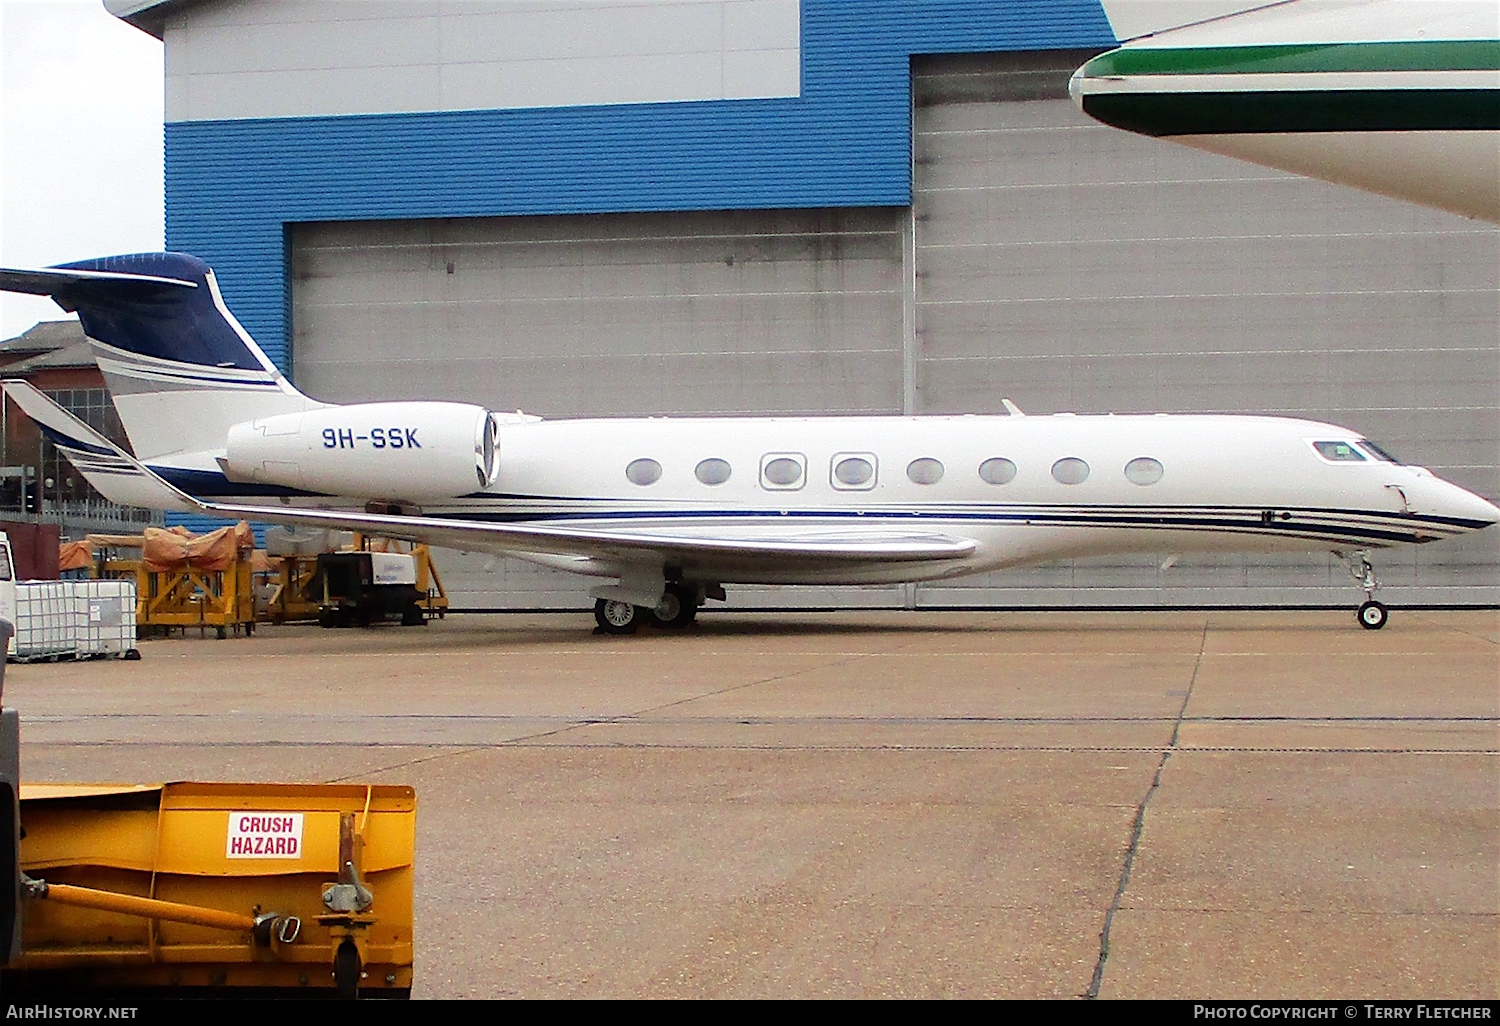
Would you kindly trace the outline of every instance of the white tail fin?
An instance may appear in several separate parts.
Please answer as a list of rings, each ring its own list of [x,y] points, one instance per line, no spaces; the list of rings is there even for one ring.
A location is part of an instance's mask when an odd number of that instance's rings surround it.
[[[39,271],[0,270],[0,290],[50,295],[64,310],[77,311],[137,457],[156,466],[177,468],[189,474],[219,474],[215,458],[222,455],[229,426],[256,418],[317,408],[323,405],[301,394],[284,377],[227,309],[211,269],[196,257],[172,252],[101,258]]]

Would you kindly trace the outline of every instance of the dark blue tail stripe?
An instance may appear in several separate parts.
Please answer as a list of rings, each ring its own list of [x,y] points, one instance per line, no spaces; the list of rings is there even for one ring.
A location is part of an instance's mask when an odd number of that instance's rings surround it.
[[[154,253],[100,258],[59,266],[59,270],[81,270],[139,274],[194,282],[198,287],[104,280],[74,282],[58,290],[54,297],[65,309],[76,310],[86,334],[111,346],[148,357],[208,367],[261,370],[263,365],[216,306],[207,283],[208,265],[194,256],[177,253]]]

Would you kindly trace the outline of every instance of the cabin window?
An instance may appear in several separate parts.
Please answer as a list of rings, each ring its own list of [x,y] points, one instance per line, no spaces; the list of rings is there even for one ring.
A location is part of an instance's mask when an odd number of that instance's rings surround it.
[[[625,470],[626,477],[629,481],[639,486],[648,486],[659,480],[662,470],[661,465],[653,459],[647,458],[643,458],[632,461]]]
[[[762,486],[769,489],[790,490],[802,488],[805,477],[805,455],[794,453],[773,453],[762,456],[761,469]]]
[[[1366,462],[1366,457],[1350,443],[1345,441],[1314,441],[1312,444],[1320,456],[1327,460],[1335,462]]]
[[[929,485],[938,483],[942,479],[944,472],[944,465],[936,459],[928,457],[923,457],[912,461],[907,468],[907,477],[914,483],[922,485]]]
[[[1051,468],[1052,477],[1058,482],[1065,485],[1075,485],[1080,484],[1087,480],[1090,472],[1089,466],[1083,459],[1074,457],[1066,457],[1056,461]]]
[[[1154,458],[1146,457],[1138,457],[1130,461],[1125,465],[1124,472],[1128,480],[1137,485],[1146,486],[1153,485],[1162,479],[1164,472],[1162,464]]]
[[[717,485],[726,482],[731,477],[731,467],[727,461],[717,458],[709,458],[701,461],[695,466],[695,476],[700,483],[707,485]]]
[[[978,472],[981,480],[988,484],[995,485],[1005,485],[1015,478],[1017,471],[1016,465],[1010,460],[1005,458],[995,457],[986,460],[980,464]]]
[[[855,454],[841,453],[834,456],[831,462],[833,488],[844,490],[866,490],[874,487],[876,476],[876,457],[872,454]]]

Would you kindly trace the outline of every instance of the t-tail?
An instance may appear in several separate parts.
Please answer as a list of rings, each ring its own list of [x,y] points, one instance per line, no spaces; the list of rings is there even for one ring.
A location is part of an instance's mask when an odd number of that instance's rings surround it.
[[[197,257],[177,252],[97,258],[40,270],[0,269],[0,290],[51,296],[64,310],[78,312],[137,460],[171,485],[194,496],[342,498],[402,505],[463,496],[490,487],[498,471],[498,419],[486,409],[468,404],[436,402],[327,405],[303,395],[282,374],[229,311],[211,268]],[[124,469],[92,439],[70,438],[66,426],[38,420],[102,495],[124,504],[151,506],[161,501],[156,489],[140,493],[141,475]]]
[[[51,296],[64,310],[76,312],[89,339],[132,447],[142,461],[183,471],[186,476],[216,475],[229,427],[258,418],[319,408],[323,405],[303,395],[283,376],[227,308],[211,267],[195,256],[177,253],[153,253],[97,258],[38,271],[0,270],[0,289]]]

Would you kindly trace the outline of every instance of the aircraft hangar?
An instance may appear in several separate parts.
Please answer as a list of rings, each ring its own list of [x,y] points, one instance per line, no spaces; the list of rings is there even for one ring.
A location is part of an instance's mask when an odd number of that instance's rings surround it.
[[[107,0],[106,7],[166,44],[166,242],[214,264],[230,309],[302,390],[331,401],[412,398],[463,400],[551,417],[666,414],[1003,413],[1006,397],[1029,413],[1258,412],[1327,420],[1363,431],[1400,455],[1491,499],[1500,494],[1500,233],[1494,226],[1120,132],[1088,120],[1065,96],[1071,70],[1118,40],[1100,0],[935,0],[870,4],[828,0],[562,0],[534,3],[332,0]],[[745,606],[923,606],[1352,605],[1358,592],[1332,557],[1244,557],[1083,561],[921,586],[855,589],[732,589],[731,604]],[[1378,559],[1389,601],[1409,604],[1500,603],[1500,533],[1491,531]],[[588,582],[516,561],[445,560],[455,605],[479,608],[582,608]]]

